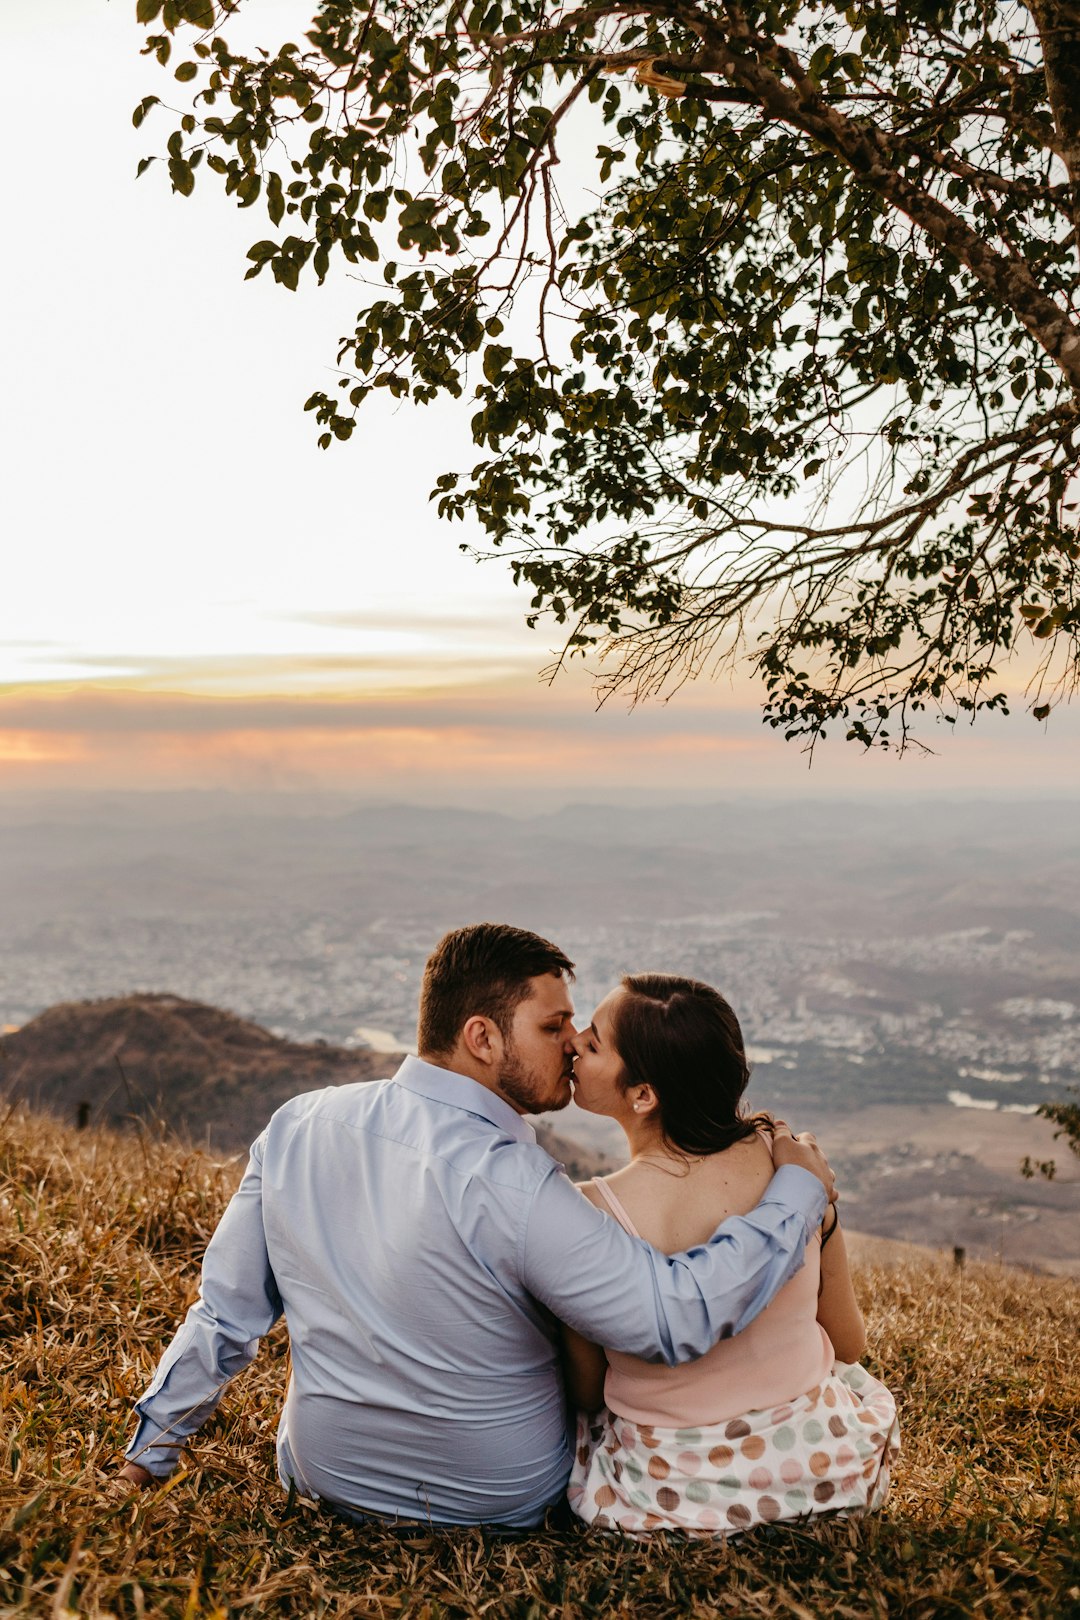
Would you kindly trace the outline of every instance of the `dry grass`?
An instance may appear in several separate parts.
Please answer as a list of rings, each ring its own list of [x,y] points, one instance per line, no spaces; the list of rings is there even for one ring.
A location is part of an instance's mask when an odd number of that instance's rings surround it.
[[[876,1520],[773,1529],[728,1544],[661,1538],[639,1545],[592,1533],[552,1531],[505,1543],[473,1531],[408,1537],[355,1529],[281,1495],[274,1472],[272,1443],[284,1372],[284,1338],[276,1332],[256,1366],[230,1390],[218,1416],[192,1450],[190,1470],[155,1492],[131,1498],[115,1483],[115,1460],[129,1432],[129,1408],[192,1293],[198,1257],[238,1170],[165,1143],[70,1131],[38,1116],[8,1117],[0,1137],[0,1445],[0,1614],[242,1616],[258,1614],[413,1617],[417,1620],[486,1615],[528,1620],[581,1615],[692,1616],[1060,1616],[1080,1611],[1077,1455],[1080,1399],[1080,1291],[1074,1284],[985,1267],[960,1274],[927,1261],[859,1272],[859,1290],[868,1312],[874,1367],[899,1394],[905,1448],[889,1508]]]

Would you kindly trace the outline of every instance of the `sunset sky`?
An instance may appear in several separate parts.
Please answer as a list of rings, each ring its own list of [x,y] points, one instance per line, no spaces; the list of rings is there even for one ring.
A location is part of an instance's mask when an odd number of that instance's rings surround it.
[[[131,129],[131,107],[144,93],[168,94],[168,77],[140,56],[133,0],[9,0],[3,26],[13,61],[1,108],[6,252],[0,268],[6,323],[2,375],[4,557],[0,609],[0,789],[224,786],[346,789],[364,796],[545,806],[571,799],[671,799],[769,795],[1074,795],[1080,788],[1077,711],[1056,713],[1048,730],[1027,717],[1019,681],[1015,716],[985,719],[972,731],[927,725],[934,757],[869,758],[831,741],[807,771],[807,758],[763,727],[748,684],[688,688],[668,704],[630,710],[615,699],[599,714],[587,679],[540,683],[556,632],[524,628],[525,600],[500,564],[479,565],[457,550],[464,531],[438,523],[426,496],[438,471],[469,462],[468,405],[371,410],[351,444],[320,453],[303,399],[328,382],[335,345],[361,295],[347,278],[291,296],[264,280],[243,282],[245,248],[269,228],[264,215],[238,214],[205,182],[190,201],[172,197],[158,165],[136,184],[135,161],[163,144],[162,123]],[[260,28],[274,16],[304,20],[295,0],[259,0]]]

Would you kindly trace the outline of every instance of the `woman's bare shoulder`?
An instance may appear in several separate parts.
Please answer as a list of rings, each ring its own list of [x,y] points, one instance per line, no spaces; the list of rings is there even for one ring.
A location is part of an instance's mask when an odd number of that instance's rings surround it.
[[[755,1132],[726,1147],[692,1162],[702,1164],[722,1174],[734,1172],[744,1173],[757,1170],[772,1164],[772,1153],[771,1138],[764,1132]]]
[[[598,1208],[605,1208],[603,1196],[591,1180],[577,1184],[579,1192]]]
[[[628,1193],[633,1194],[636,1189],[649,1187],[655,1183],[655,1176],[646,1159],[638,1158],[601,1178],[620,1201]],[[603,1196],[594,1188],[594,1200],[603,1203]]]

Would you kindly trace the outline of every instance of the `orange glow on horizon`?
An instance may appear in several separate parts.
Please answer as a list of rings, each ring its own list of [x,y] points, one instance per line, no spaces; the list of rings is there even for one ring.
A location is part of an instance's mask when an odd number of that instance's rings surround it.
[[[677,735],[605,745],[600,757],[593,741],[578,734],[563,736],[558,731],[517,733],[504,723],[489,727],[449,725],[443,728],[408,726],[311,728],[302,726],[190,734],[141,731],[135,735],[104,733],[78,739],[42,732],[0,734],[0,767],[73,765],[89,786],[107,778],[109,785],[173,786],[191,783],[220,785],[233,779],[242,784],[277,778],[282,782],[330,781],[342,787],[377,786],[380,778],[486,782],[508,779],[569,783],[587,773],[591,780],[631,780],[642,771],[662,771],[665,760],[685,768],[691,762],[758,753],[767,747],[767,740]]]
[[[1009,719],[987,716],[974,728],[926,724],[921,732],[934,754],[867,754],[834,736],[810,760],[803,746],[762,725],[754,695],[702,684],[679,701],[630,707],[616,698],[596,713],[595,696],[578,673],[548,689],[534,678],[448,683],[420,689],[236,696],[155,689],[139,691],[102,681],[0,687],[0,786],[12,790],[324,790],[407,799],[517,801],[526,806],[594,797],[722,798],[780,791],[801,794],[987,792],[996,797],[1008,786],[1073,795],[1080,791],[1080,751],[1072,750],[1080,711],[1055,713],[1049,728],[1018,711]]]
[[[74,762],[86,759],[89,751],[83,739],[76,736],[59,733],[11,730],[0,732],[0,767]]]

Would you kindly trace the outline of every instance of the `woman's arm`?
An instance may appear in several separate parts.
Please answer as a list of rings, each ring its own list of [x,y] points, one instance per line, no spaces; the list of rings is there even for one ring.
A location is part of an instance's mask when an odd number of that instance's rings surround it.
[[[607,1364],[603,1349],[587,1340],[570,1327],[562,1323],[562,1360],[564,1379],[571,1407],[591,1415],[604,1405],[604,1386]]]
[[[674,1365],[704,1355],[718,1339],[740,1330],[769,1304],[782,1285],[801,1267],[806,1241],[813,1237],[827,1201],[822,1179],[793,1164],[785,1164],[775,1175],[760,1203],[745,1217],[730,1217],[707,1242],[671,1257],[628,1235],[615,1221],[589,1206],[561,1171],[552,1168],[532,1196],[518,1275],[530,1293],[557,1317],[588,1337],[644,1359]]]
[[[827,1213],[823,1228],[821,1259],[821,1276],[817,1320],[831,1339],[837,1359],[844,1362],[857,1362],[866,1349],[866,1336],[862,1315],[854,1293],[843,1232],[835,1205]]]
[[[573,1412],[577,1410],[592,1415],[604,1405],[604,1383],[608,1364],[603,1349],[564,1323],[560,1323],[561,1337],[561,1361],[573,1432]],[[577,1190],[599,1210],[606,1213],[606,1206],[591,1181],[578,1185]]]

